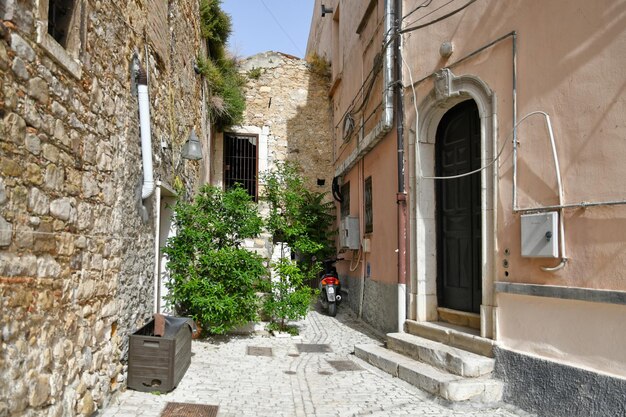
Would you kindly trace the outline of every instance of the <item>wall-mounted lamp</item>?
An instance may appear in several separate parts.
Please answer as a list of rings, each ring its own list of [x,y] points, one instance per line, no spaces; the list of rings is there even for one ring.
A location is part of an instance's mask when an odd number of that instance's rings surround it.
[[[185,159],[192,160],[198,160],[202,159],[202,149],[201,144],[197,137],[194,129],[192,129],[188,139],[182,148],[181,153],[181,157]]]
[[[328,14],[333,13],[333,8],[327,8],[323,3],[321,6],[321,16],[324,17],[328,12]]]

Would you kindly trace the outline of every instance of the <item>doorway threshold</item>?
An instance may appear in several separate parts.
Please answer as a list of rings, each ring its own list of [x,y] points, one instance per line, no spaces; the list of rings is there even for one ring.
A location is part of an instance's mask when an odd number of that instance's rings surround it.
[[[405,325],[406,331],[411,334],[432,340],[488,357],[494,357],[493,348],[495,345],[495,341],[480,336],[480,332],[474,329],[445,322],[421,322],[410,320],[406,320]]]

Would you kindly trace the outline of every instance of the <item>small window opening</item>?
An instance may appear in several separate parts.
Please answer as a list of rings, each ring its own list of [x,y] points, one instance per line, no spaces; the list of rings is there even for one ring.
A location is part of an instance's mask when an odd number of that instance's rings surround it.
[[[373,233],[373,221],[372,186],[372,177],[370,176],[365,180],[364,187],[364,192],[365,214],[365,233]]]
[[[71,25],[74,8],[74,0],[49,0],[48,19],[48,32],[59,44],[67,49],[69,36],[68,35]]]
[[[235,186],[235,184],[240,184],[256,202],[257,200],[258,177],[257,172],[258,167],[257,158],[257,146],[258,138],[254,136],[238,135],[230,133],[224,133],[224,179],[225,189],[229,189]]]
[[[341,219],[350,215],[350,183],[348,182],[341,186],[341,193],[342,197],[341,206]]]

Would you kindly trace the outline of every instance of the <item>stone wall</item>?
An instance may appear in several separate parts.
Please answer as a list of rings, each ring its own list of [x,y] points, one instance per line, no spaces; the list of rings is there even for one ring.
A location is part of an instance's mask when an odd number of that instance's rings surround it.
[[[329,191],[333,175],[332,166],[332,124],[330,104],[328,97],[328,78],[314,72],[306,61],[292,56],[274,52],[267,52],[247,58],[241,65],[241,70],[248,80],[245,90],[246,98],[246,107],[243,126],[268,127],[267,158],[266,167],[270,168],[278,161],[287,160],[297,162],[302,168],[309,188],[320,191]],[[317,186],[317,179],[325,180],[323,186]]]
[[[260,176],[281,161],[290,161],[300,164],[308,189],[321,192],[330,192],[333,175],[332,162],[332,124],[331,111],[328,96],[328,78],[314,72],[305,60],[277,52],[266,52],[249,57],[240,63],[240,72],[248,80],[245,88],[246,108],[242,125],[229,128],[233,132],[259,135],[258,170]],[[223,157],[222,147],[218,140],[214,143],[212,183],[220,186],[222,182]],[[246,242],[248,247],[265,256],[271,257],[272,247],[269,236],[265,235],[258,239]],[[267,208],[260,197],[260,208],[262,213],[267,213]],[[263,193],[262,181],[259,181],[259,196]]]
[[[128,335],[146,322],[153,312],[154,238],[155,210],[154,195],[141,201],[142,168],[137,99],[132,89],[130,65],[134,54],[148,71],[152,122],[152,144],[155,179],[182,185],[188,192],[196,187],[200,168],[197,162],[179,162],[180,148],[192,127],[206,143],[209,129],[203,125],[201,79],[193,72],[193,61],[202,45],[199,32],[198,2],[186,0],[155,8],[146,0],[127,2],[82,1],[81,46],[75,55],[80,73],[70,71],[62,58],[45,49],[37,37],[38,4],[46,1],[6,0],[0,7],[0,374],[0,416],[52,416],[90,415],[104,406],[124,384]]]

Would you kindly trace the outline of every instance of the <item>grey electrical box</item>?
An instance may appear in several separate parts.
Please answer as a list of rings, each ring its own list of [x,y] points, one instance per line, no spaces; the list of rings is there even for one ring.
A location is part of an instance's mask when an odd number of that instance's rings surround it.
[[[558,258],[558,212],[548,212],[546,213],[530,214],[521,216],[521,256],[527,257]]]
[[[357,250],[360,248],[360,244],[359,221],[358,217],[353,217],[349,216],[341,219],[339,231],[339,245],[340,249],[348,249]]]

